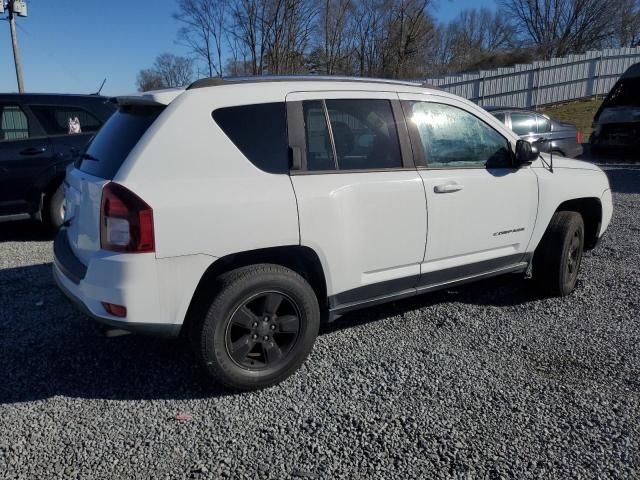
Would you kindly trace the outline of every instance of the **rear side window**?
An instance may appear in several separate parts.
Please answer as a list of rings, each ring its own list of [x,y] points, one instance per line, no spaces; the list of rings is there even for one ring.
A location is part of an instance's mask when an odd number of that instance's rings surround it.
[[[332,170],[336,168],[331,139],[327,125],[325,111],[322,101],[304,101],[303,108],[305,127],[307,164],[307,170],[316,171]]]
[[[0,106],[0,141],[22,140],[29,138],[29,126],[27,117],[19,106],[11,105],[6,105],[4,106]]]
[[[402,168],[403,166],[398,134],[390,100],[376,99],[334,99],[326,100],[303,101],[307,163],[307,171],[348,170],[369,170]]]
[[[88,174],[107,179],[112,179],[115,175],[131,151],[143,135],[163,110],[159,107],[123,107],[110,118],[90,143],[85,154],[81,160],[80,169]]]
[[[288,173],[289,167],[288,145],[286,119],[286,110],[284,102],[258,104],[220,108],[214,111],[212,115],[214,120],[227,136],[243,154],[246,158],[263,171],[276,174]]]
[[[506,116],[504,112],[501,112],[497,113],[493,113],[493,116],[498,119],[501,123],[506,124]]]
[[[76,106],[59,106],[37,105],[30,105],[32,111],[44,128],[48,135],[64,135],[78,133],[90,133],[95,132],[100,128],[101,124],[99,120],[93,115],[84,109]]]
[[[339,169],[343,170],[360,169],[377,169],[402,168],[402,159],[397,131],[390,101],[386,100],[363,99],[347,100],[326,100],[326,105],[331,125]]]

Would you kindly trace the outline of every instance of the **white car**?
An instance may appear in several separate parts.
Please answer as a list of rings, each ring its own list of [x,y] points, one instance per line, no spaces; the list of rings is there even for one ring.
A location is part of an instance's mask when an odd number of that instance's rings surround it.
[[[114,99],[120,108],[92,141],[79,164],[67,172],[65,183],[66,219],[55,241],[54,277],[62,291],[94,319],[118,329],[171,336],[186,334],[204,367],[223,384],[239,390],[269,386],[291,375],[310,353],[321,321],[333,321],[345,312],[499,274],[528,273],[550,295],[568,295],[575,286],[583,250],[593,248],[606,229],[613,213],[608,177],[593,164],[553,156],[553,164],[486,111],[460,97],[412,83],[377,80],[312,77],[270,77],[228,80],[204,79],[183,90],[171,90]]]

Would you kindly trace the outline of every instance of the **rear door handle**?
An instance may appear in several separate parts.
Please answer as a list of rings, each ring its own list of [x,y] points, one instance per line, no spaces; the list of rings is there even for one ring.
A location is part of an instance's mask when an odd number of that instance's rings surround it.
[[[459,184],[455,183],[452,183],[448,184],[436,185],[434,188],[434,192],[437,193],[450,193],[459,191],[463,189],[463,186]]]
[[[19,152],[21,154],[19,155],[24,155],[29,156],[41,154],[47,151],[45,147],[38,148],[34,147],[30,147],[23,150]]]

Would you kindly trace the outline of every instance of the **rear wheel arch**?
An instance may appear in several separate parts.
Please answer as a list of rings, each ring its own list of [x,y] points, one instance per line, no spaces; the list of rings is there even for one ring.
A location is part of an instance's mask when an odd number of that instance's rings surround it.
[[[560,204],[555,212],[566,211],[571,211],[579,213],[582,217],[585,229],[584,236],[584,244],[585,250],[593,249],[597,243],[600,228],[602,220],[602,207],[600,199],[596,197],[586,197],[568,200]]]
[[[54,228],[58,227],[59,220],[54,222],[51,217],[51,204],[52,200],[56,195],[56,193],[61,186],[64,180],[64,173],[55,176],[50,180],[42,191],[42,198],[40,208],[40,218],[42,222]]]
[[[244,267],[260,264],[269,264],[278,265],[289,269],[299,274],[309,283],[316,294],[323,319],[328,311],[327,304],[327,289],[324,270],[320,259],[314,250],[308,247],[297,245],[274,247],[233,253],[220,258],[211,264],[203,274],[197,286],[186,314],[182,330],[186,332],[193,321],[203,314],[203,308],[207,306],[215,295],[216,282],[218,278],[228,272]]]

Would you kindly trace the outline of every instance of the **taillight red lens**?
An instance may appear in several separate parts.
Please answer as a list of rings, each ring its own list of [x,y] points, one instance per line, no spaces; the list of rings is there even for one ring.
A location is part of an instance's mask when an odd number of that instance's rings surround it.
[[[577,132],[577,143],[580,144],[582,143],[581,132],[579,129]]]
[[[101,249],[132,253],[146,253],[155,251],[153,220],[153,211],[150,206],[132,192],[121,185],[114,183],[108,183],[103,187],[102,196],[100,225]]]
[[[107,313],[114,316],[121,317],[126,317],[127,311],[126,307],[119,305],[106,302],[102,302],[103,307]]]

